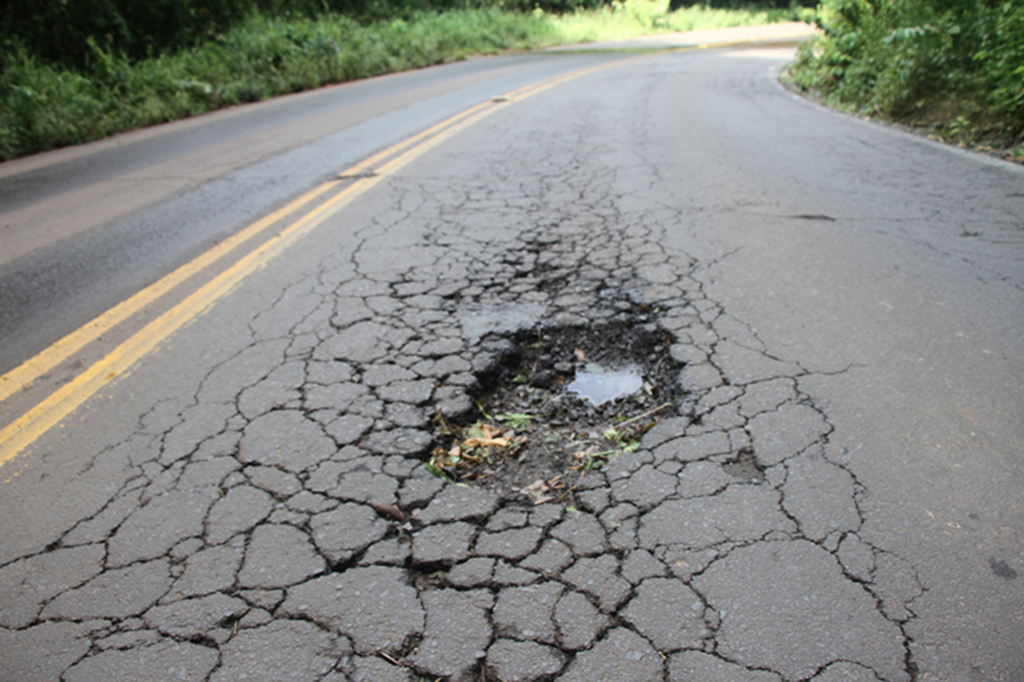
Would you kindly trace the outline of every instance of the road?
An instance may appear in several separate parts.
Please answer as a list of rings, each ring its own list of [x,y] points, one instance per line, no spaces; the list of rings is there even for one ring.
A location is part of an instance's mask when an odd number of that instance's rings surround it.
[[[287,98],[0,167],[3,207],[4,429],[0,434],[0,680],[470,680],[1016,681],[1024,678],[1024,427],[1020,418],[1024,395],[1024,174],[1022,168],[828,110],[787,92],[776,80],[794,48],[756,45],[702,50],[560,52],[479,60]],[[499,445],[491,432],[448,441],[436,414],[452,423],[529,409],[524,452],[458,486],[431,476],[420,461]],[[588,408],[560,388],[598,363],[642,367],[646,389],[617,403]],[[539,466],[532,453],[565,445],[565,459]]]

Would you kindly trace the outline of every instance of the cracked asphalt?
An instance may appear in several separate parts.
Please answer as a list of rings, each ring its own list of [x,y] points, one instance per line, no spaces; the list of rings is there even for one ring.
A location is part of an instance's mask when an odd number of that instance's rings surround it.
[[[365,682],[825,681],[1024,680],[1024,526],[1021,410],[1024,176],[1018,169],[827,111],[789,95],[775,80],[792,49],[654,55],[576,79],[502,110],[430,151],[365,194],[167,341],[4,468],[0,554],[0,680],[307,680]],[[670,334],[682,394],[674,415],[645,432],[638,448],[579,478],[571,504],[444,483],[421,466],[435,441],[432,415],[467,419],[516,332],[571,327],[605,329],[620,311],[639,305],[652,312],[642,325]]]

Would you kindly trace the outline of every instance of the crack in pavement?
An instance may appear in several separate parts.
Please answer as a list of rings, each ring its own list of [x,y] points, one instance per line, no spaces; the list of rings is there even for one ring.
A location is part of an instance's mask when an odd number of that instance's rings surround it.
[[[322,252],[316,273],[293,276],[274,297],[245,299],[260,312],[225,328],[231,343],[209,351],[202,377],[182,377],[159,402],[141,409],[130,436],[98,451],[90,466],[118,468],[93,512],[0,566],[0,648],[24,678],[97,679],[168,679],[173,671],[189,679],[413,680],[417,679],[534,681],[735,679],[740,680],[913,680],[917,672],[905,626],[925,588],[912,564],[859,538],[866,489],[831,445],[828,413],[800,384],[816,372],[773,352],[752,328],[705,295],[704,273],[713,265],[663,247],[664,232],[686,218],[674,207],[641,208],[636,196],[617,191],[625,176],[652,172],[649,163],[609,168],[582,121],[567,135],[538,140],[531,154],[501,158],[470,179],[394,177],[385,184],[391,209],[373,216],[345,244]],[[670,334],[684,394],[675,415],[650,429],[638,448],[581,477],[574,508],[551,502],[534,506],[481,489],[443,484],[420,465],[433,440],[429,421],[435,409],[452,418],[471,414],[481,385],[499,370],[509,336],[541,325],[588,326],[626,313],[615,304],[624,300],[659,310],[643,323]]]

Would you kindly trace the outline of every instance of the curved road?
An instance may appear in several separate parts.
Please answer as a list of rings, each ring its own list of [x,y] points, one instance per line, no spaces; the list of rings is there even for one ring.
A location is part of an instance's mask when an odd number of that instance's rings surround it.
[[[175,679],[446,680],[1019,680],[1024,678],[1024,429],[1020,417],[1024,396],[1024,173],[1021,168],[826,110],[789,93],[776,80],[793,48],[756,46],[677,52],[595,50],[478,60],[291,97],[0,167],[5,249],[0,273],[4,371],[12,369],[85,322],[292,200],[300,200],[235,249],[158,294],[35,375],[28,387],[5,385],[0,537],[0,680]],[[445,485],[417,464],[431,446],[433,412],[464,416],[515,332],[581,325],[616,345],[624,323],[672,335],[657,362],[674,367],[685,394],[634,450],[574,481],[570,499],[535,505],[522,493]],[[438,122],[444,125],[406,147],[387,148]]]

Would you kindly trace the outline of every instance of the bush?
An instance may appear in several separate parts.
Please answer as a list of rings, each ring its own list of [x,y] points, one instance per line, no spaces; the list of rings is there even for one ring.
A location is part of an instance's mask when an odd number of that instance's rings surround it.
[[[84,73],[44,63],[17,45],[8,55],[0,79],[0,158],[5,160],[30,153],[105,137],[114,133],[203,113],[221,107],[259,100],[323,85],[429,65],[474,54],[491,54],[509,48],[527,48],[556,41],[552,29],[542,18],[490,9],[414,15],[410,21],[398,19],[364,26],[345,16],[327,15],[318,19],[269,19],[257,14],[204,45],[132,63],[127,57],[88,41],[90,68]]]
[[[94,55],[90,41],[111,52],[137,60],[204,43],[242,24],[255,14],[284,19],[314,19],[326,15],[343,15],[352,17],[367,25],[398,18],[407,20],[425,13],[447,10],[487,9],[532,10],[536,7],[557,12],[601,6],[606,0],[7,0],[0,8],[0,41],[14,42],[45,63],[58,63],[78,69],[90,68]]]
[[[270,17],[257,13],[203,42],[137,60],[107,43],[86,36],[87,67],[73,69],[59,63],[48,63],[16,41],[8,40],[0,80],[0,160],[101,138],[115,133],[195,115],[219,108],[334,83],[483,54],[555,44],[629,37],[645,33],[759,23],[793,16],[789,11],[754,12],[693,7],[668,14],[668,0],[626,0],[603,8],[557,16],[538,10],[522,13],[490,8],[438,12],[405,11],[401,17],[363,23],[339,14],[324,14],[318,17]]]
[[[1003,145],[1019,143],[1024,127],[1024,6],[1011,2],[988,0],[933,0],[825,0],[818,10],[817,21],[825,35],[802,47],[793,72],[795,82],[804,89],[819,91],[829,102],[843,107],[906,122],[930,126],[943,135],[963,142],[982,141]]]

